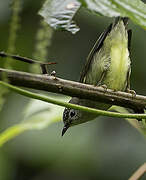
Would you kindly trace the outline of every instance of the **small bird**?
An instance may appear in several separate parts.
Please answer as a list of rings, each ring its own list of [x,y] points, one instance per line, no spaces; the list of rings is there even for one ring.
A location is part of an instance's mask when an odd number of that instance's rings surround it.
[[[128,91],[130,88],[130,83],[131,63],[129,55],[130,44],[131,42],[132,31],[127,29],[128,22],[128,18],[117,17],[113,23],[102,33],[89,54],[85,65],[81,73],[80,82],[83,83],[92,85],[97,86],[104,86],[115,91]],[[95,119],[97,115],[90,113],[77,110],[69,108],[65,108],[63,113],[63,117],[64,127],[62,131],[62,137],[69,127],[83,123]],[[77,98],[78,97],[74,97],[68,102],[70,103],[89,107],[104,110],[110,109],[111,105],[107,104],[90,100]]]

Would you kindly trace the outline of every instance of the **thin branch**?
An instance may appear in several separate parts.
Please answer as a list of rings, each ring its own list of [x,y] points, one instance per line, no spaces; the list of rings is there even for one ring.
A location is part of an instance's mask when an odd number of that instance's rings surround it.
[[[139,169],[135,171],[133,175],[128,179],[131,180],[139,180],[146,172],[146,163],[143,164],[143,165],[138,168]]]
[[[142,119],[146,119],[146,114],[133,114],[127,113],[121,114],[123,113],[112,112],[101,110],[90,108],[74,104],[63,102],[65,101],[56,100],[52,98],[34,93],[20,88],[14,86],[2,81],[0,81],[0,85],[4,86],[12,90],[13,91],[30,98],[36,99],[46,102],[54,104],[65,107],[79,110],[84,111],[90,113],[96,114],[97,116],[99,115],[111,117],[124,118],[131,118],[135,119],[139,118]]]
[[[43,62],[29,58],[24,57],[17,55],[12,55],[4,52],[0,52],[0,57],[4,58],[8,58],[16,60],[23,62],[25,62],[31,64],[39,64],[42,72],[44,74],[48,73],[47,70],[47,66],[52,64],[56,64],[56,62]]]
[[[24,62],[31,64],[35,64],[46,65],[56,64],[56,62],[43,62],[29,58],[24,57],[17,55],[12,55],[7,53],[1,52],[0,53],[0,57],[5,58],[9,57],[15,60],[21,61]]]
[[[135,96],[129,93],[123,92],[113,92],[115,91],[109,89],[105,90],[105,89],[101,87],[97,87],[90,85],[80,83],[66,80],[58,78],[58,77],[44,75],[34,74],[29,73],[10,70],[0,68],[0,80],[2,80],[3,74],[2,76],[3,72],[7,77],[9,81],[9,83],[18,86],[35,89],[36,90],[42,90],[44,91],[58,93],[74,97],[76,97],[93,100],[94,101],[98,101],[111,104],[125,107],[133,109],[140,108],[145,108],[146,106],[146,96],[137,95]]]

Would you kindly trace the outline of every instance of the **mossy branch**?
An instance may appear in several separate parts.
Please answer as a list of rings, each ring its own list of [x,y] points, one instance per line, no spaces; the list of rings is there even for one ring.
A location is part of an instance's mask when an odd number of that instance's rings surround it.
[[[97,87],[90,85],[80,83],[61,79],[57,77],[45,75],[35,74],[10,70],[0,68],[0,80],[2,80],[2,74],[4,73],[7,77],[9,81],[10,84],[23,87],[30,88],[37,90],[42,90],[44,91],[57,93],[66,95],[71,96],[98,101],[108,103],[114,105],[122,106],[128,108],[134,109],[139,108],[144,108],[145,110],[146,104],[146,96],[137,95],[135,96],[129,93],[123,92],[113,92],[115,91],[109,89],[105,90],[105,89],[101,87]]]

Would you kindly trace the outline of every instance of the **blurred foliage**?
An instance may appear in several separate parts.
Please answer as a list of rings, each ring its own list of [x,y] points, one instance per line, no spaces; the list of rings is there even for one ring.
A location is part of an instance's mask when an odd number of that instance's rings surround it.
[[[40,25],[36,34],[36,41],[34,49],[33,55],[32,55],[34,59],[36,59],[40,61],[47,61],[48,49],[48,48],[51,44],[51,42],[53,34],[53,30],[47,23],[42,20],[40,20]],[[32,64],[30,68],[31,72],[40,72],[38,71],[37,70],[39,65],[37,64]],[[40,67],[39,68],[40,70]]]
[[[8,43],[7,52],[12,53],[16,52],[15,51],[15,46],[17,34],[19,27],[20,16],[21,6],[20,0],[13,0],[11,4],[12,13],[11,18],[9,30],[9,36]],[[8,89],[1,87],[0,96],[0,110],[1,110],[5,101],[5,97],[7,96],[8,90]],[[6,68],[11,68],[11,63],[10,58],[6,58],[4,61],[3,67]],[[5,79],[5,81],[8,81],[4,74],[3,75],[3,79]]]
[[[94,179],[106,179],[119,180],[128,179],[137,168],[146,161],[146,140],[142,137],[140,133],[124,120],[100,117],[96,120],[70,129],[64,138],[60,136],[62,127],[62,123],[57,123],[41,131],[33,131],[25,133],[10,142],[0,149],[0,179],[7,180],[19,179],[23,180],[62,179]],[[97,16],[91,13],[82,7],[75,16],[75,20],[81,29],[76,35],[72,35],[68,32],[59,31],[55,31],[53,35],[51,47],[47,49],[49,52],[49,59],[53,59],[59,63],[55,66],[49,66],[49,71],[56,70],[58,76],[67,79],[78,80],[80,70],[88,54],[94,43],[101,33],[113,19]],[[25,0],[22,5],[21,22],[21,26],[17,34],[16,49],[17,54],[24,56],[32,57],[36,43],[36,36],[41,18],[37,13],[41,6],[42,0],[34,1]],[[44,117],[49,121],[49,110],[50,105],[34,102],[17,94],[9,93],[0,116],[0,131],[3,132],[6,128],[10,127],[26,118],[29,113],[33,113],[37,116],[36,112],[44,106],[45,111],[41,112],[38,120]],[[146,53],[145,49],[146,45],[146,32],[141,28],[130,23],[129,27],[133,29],[133,34],[131,51],[132,67],[131,86],[137,93],[146,95],[145,91],[146,87],[145,69],[146,65]],[[10,0],[4,0],[0,2],[1,13],[0,20],[0,33],[1,37],[0,46],[1,51],[7,50],[8,34],[10,18],[10,7],[9,9]],[[14,62],[13,69],[24,71],[29,71],[30,67],[23,63]],[[55,107],[56,111],[59,111],[58,107]],[[47,93],[50,97],[53,94]],[[145,176],[140,179],[144,180]]]
[[[27,106],[23,113],[24,115],[22,122],[19,123],[8,128],[3,132],[0,135],[0,146],[1,146],[8,141],[13,138],[17,136],[26,131],[31,130],[41,130],[49,126],[50,124],[55,123],[61,120],[61,114],[64,108],[59,106],[58,108],[57,106],[57,112],[56,110],[56,106],[52,104],[45,103],[41,101],[33,100],[31,100]],[[52,97],[52,98],[57,100],[61,99],[65,100],[65,98],[57,97]],[[67,99],[69,100],[68,97]]]
[[[37,32],[36,35],[36,43],[35,50],[33,56],[34,59],[39,59],[41,61],[45,61],[47,59],[48,49],[49,45],[51,45],[51,41],[53,34],[53,29],[49,27],[47,23],[42,20],[40,22],[40,27]]]
[[[15,53],[15,46],[17,35],[17,33],[20,27],[20,20],[21,4],[21,0],[12,0],[11,5],[12,14],[11,17],[9,30],[9,34],[8,47],[7,52],[11,54]],[[8,64],[11,61],[7,61]]]

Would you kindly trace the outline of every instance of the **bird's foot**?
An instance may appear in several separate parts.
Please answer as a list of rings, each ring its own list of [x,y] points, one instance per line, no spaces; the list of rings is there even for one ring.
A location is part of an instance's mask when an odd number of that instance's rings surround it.
[[[102,84],[98,84],[97,87],[102,87],[106,93],[107,90],[107,85],[103,84],[101,85]]]
[[[128,89],[127,88],[126,92],[132,94],[132,97],[136,97],[136,92],[134,90]]]

